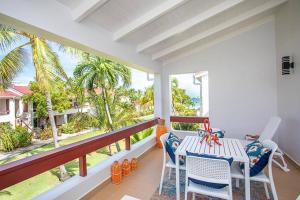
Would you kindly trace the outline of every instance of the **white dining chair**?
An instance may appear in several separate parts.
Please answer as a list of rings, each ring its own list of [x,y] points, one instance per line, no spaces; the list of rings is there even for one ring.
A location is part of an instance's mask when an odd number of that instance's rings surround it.
[[[270,184],[274,200],[278,200],[272,172],[272,160],[275,153],[278,147],[276,143],[268,139],[261,142],[266,147],[270,148],[272,151],[269,158],[268,163],[268,171],[267,176],[264,171],[263,171],[256,175],[252,177],[250,177],[250,181],[252,181],[263,182],[266,194],[267,199],[270,199],[270,197],[267,184]],[[234,163],[231,168],[231,174],[232,178],[239,179],[244,179],[244,176],[238,164],[239,163]],[[237,186],[238,188],[238,183]]]
[[[163,183],[165,171],[165,168],[167,168],[169,169],[169,173],[168,178],[170,179],[171,177],[172,169],[176,169],[176,165],[169,157],[167,152],[166,151],[166,142],[168,138],[170,133],[166,133],[160,137],[160,140],[162,144],[163,154],[163,163],[161,175],[161,178],[159,190],[159,195],[161,195]],[[181,170],[185,170],[185,165],[180,165],[179,169]]]
[[[246,135],[246,140],[243,142],[245,145],[251,143],[254,139],[258,139],[261,142],[267,139],[272,140],[281,122],[281,118],[277,116],[273,116],[275,117],[271,117],[266,126],[260,135]],[[279,157],[282,163],[282,164],[280,163],[275,159],[273,159],[273,162],[280,167],[283,171],[288,172],[289,170],[286,162],[284,158],[284,152],[280,149],[278,148],[274,155],[275,158],[278,157]]]
[[[186,172],[185,195],[185,200],[187,200],[187,196],[189,192],[192,193],[193,199],[195,199],[195,193],[205,195],[212,197],[217,197],[223,199],[232,199],[232,193],[231,174],[229,162],[225,160],[218,159],[206,158],[195,156],[186,156]],[[222,188],[218,189],[206,186],[192,182],[190,178],[200,181],[208,182],[209,183],[224,184],[229,185]]]

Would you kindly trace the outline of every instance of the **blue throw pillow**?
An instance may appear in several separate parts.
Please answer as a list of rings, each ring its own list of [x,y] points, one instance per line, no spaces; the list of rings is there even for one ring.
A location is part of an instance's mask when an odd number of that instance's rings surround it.
[[[176,159],[175,152],[177,148],[180,144],[181,142],[179,138],[175,135],[172,133],[170,133],[165,145],[166,146],[166,150],[170,157],[174,164],[175,162],[176,164]],[[183,156],[180,156],[179,159],[180,165],[183,165],[184,164],[184,160]]]
[[[216,156],[211,155],[203,154],[192,153],[187,151],[187,153],[186,151],[187,156],[199,157],[206,158],[222,160],[224,160],[228,161],[229,165],[231,165],[233,161],[233,158],[228,158]],[[194,183],[202,185],[213,188],[218,189],[224,188],[224,187],[228,186],[228,184],[224,184],[214,183],[203,181],[191,178],[188,179]]]
[[[249,158],[250,162],[250,177],[254,176],[261,172],[265,167],[268,163],[269,158],[271,153],[271,151],[269,148],[265,147],[264,147],[262,143],[258,141],[254,141],[246,146],[246,152]],[[244,172],[244,163],[240,163],[240,167],[243,172]]]

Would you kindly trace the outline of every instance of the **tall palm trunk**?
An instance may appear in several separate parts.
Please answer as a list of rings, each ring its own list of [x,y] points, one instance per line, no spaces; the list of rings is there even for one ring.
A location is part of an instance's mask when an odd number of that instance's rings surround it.
[[[112,118],[110,112],[109,103],[108,103],[106,90],[103,86],[102,88],[102,95],[105,106],[105,112],[107,116],[110,129],[111,129],[112,132],[114,129]],[[116,144],[117,151],[120,152],[121,150],[120,146],[118,142],[114,143]]]
[[[49,119],[51,126],[53,134],[53,137],[55,148],[57,148],[59,147],[58,138],[57,130],[54,118],[52,106],[51,95],[49,91],[47,91],[46,94],[46,99],[47,109],[48,111]],[[69,178],[69,176],[64,166],[65,165],[61,165],[60,167],[59,165],[60,175],[60,180],[63,181],[64,181]]]

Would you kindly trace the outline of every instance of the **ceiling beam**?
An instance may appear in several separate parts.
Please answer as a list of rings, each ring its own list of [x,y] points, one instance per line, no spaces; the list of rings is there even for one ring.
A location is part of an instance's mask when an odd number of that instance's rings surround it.
[[[155,60],[159,59],[176,51],[185,47],[201,40],[221,31],[239,23],[240,23],[250,18],[262,13],[275,7],[287,1],[288,0],[272,0],[246,12],[225,22],[218,25],[212,28],[198,34],[194,36],[179,42],[172,46],[164,49],[154,54],[153,53],[152,59]]]
[[[142,15],[142,16],[134,20],[128,24],[116,31],[113,36],[114,41],[117,41],[129,34],[149,23],[153,21],[161,16],[184,3],[184,2],[188,0],[168,0],[160,5]]]
[[[242,2],[244,0],[227,0],[197,15],[192,18],[185,21],[166,31],[161,33],[142,43],[137,46],[137,52],[141,52],[165,40],[175,35],[183,32],[204,21],[236,5]]]
[[[79,22],[81,21],[97,9],[104,5],[108,0],[91,0],[87,1],[82,1],[76,8],[72,10],[72,14],[71,12],[74,21]]]

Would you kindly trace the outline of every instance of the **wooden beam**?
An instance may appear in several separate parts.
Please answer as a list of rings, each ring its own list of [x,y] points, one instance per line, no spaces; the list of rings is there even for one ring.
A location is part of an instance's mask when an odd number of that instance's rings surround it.
[[[86,1],[82,1],[73,11],[72,9],[72,16],[74,21],[79,22],[81,21],[97,9],[104,5],[108,0],[84,0]]]
[[[131,148],[131,146],[130,137],[126,137],[128,138],[125,138],[125,148],[126,150],[130,150]]]
[[[84,177],[87,176],[87,168],[86,155],[82,155],[84,156],[79,157],[79,172],[80,176]]]
[[[214,27],[198,34],[194,36],[177,43],[174,45],[170,47],[164,49],[154,54],[153,53],[152,59],[155,60],[159,59],[172,53],[176,51],[201,40],[221,31],[244,21],[273,8],[287,1],[288,0],[272,0],[257,7],[229,20]]]
[[[129,34],[151,22],[170,11],[184,3],[184,2],[188,0],[169,0],[167,1],[160,4],[160,5],[153,9],[147,12],[140,17],[134,20],[125,26],[116,31],[113,36],[114,41],[117,41]]]
[[[215,6],[179,24],[171,28],[166,31],[161,33],[142,43],[137,46],[137,52],[141,52],[175,35],[183,32],[204,21],[233,7],[242,2],[244,1],[242,0],[227,0]]]

